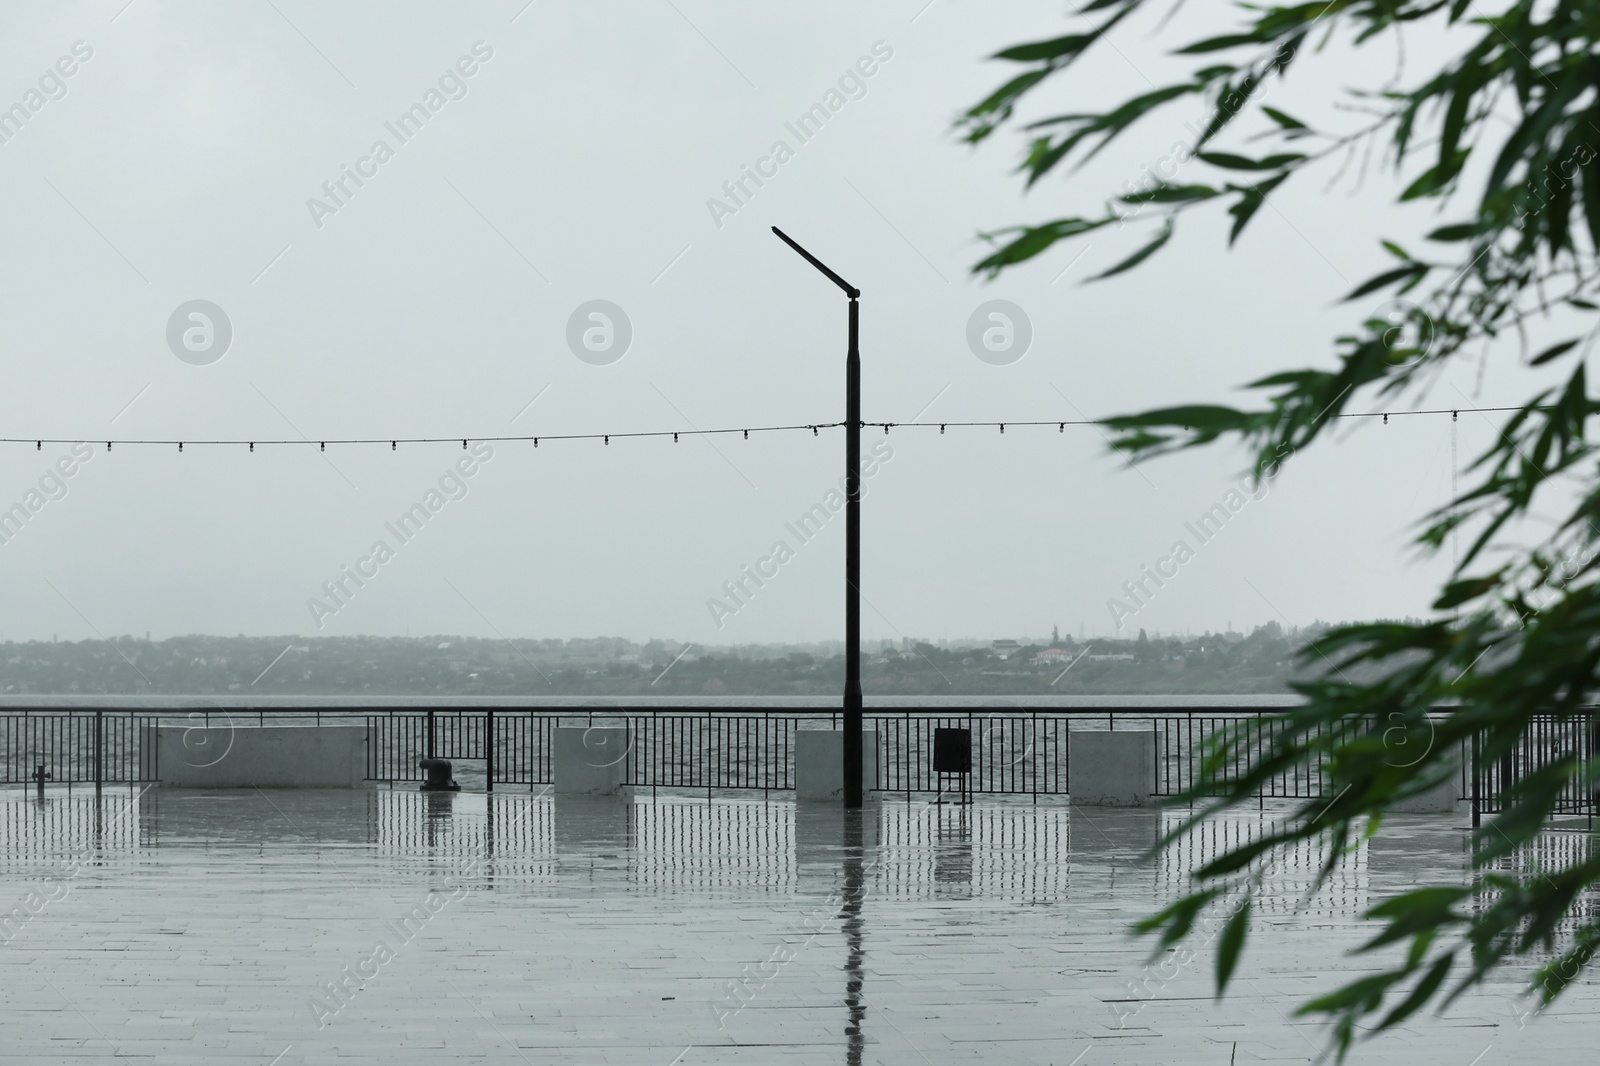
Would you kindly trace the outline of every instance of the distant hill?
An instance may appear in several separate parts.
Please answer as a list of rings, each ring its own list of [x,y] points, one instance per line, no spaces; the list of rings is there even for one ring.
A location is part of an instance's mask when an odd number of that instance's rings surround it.
[[[179,695],[562,696],[831,695],[843,688],[844,663],[839,644],[706,649],[657,639],[641,645],[621,638],[514,640],[452,637],[242,637],[184,636],[155,642],[128,637],[74,642],[6,642],[0,645],[0,692],[10,695]],[[1001,642],[943,647],[924,642],[871,650],[864,657],[863,682],[866,693],[884,695],[958,695],[1287,693],[1295,649],[1309,634],[1286,635],[1274,622],[1249,634],[1210,634],[1190,639],[1064,641],[1052,647]]]

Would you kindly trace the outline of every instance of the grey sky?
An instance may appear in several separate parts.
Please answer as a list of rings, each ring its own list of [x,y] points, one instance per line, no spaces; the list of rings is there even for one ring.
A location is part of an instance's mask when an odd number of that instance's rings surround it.
[[[1008,130],[976,153],[954,142],[949,123],[1006,73],[982,58],[1005,45],[1082,25],[1057,5],[896,2],[763,5],[678,1],[327,5],[287,0],[194,4],[112,0],[8,7],[0,40],[0,106],[45,98],[0,149],[4,196],[4,436],[179,439],[549,435],[838,421],[841,416],[845,300],[768,232],[777,223],[861,287],[868,420],[1077,420],[1171,402],[1226,399],[1234,386],[1290,364],[1329,363],[1330,340],[1366,311],[1333,302],[1383,264],[1370,227],[1406,238],[1434,219],[1383,214],[1388,176],[1291,189],[1228,256],[1219,214],[1184,228],[1164,257],[1114,284],[1078,286],[1143,240],[1138,226],[1053,255],[990,286],[969,278],[982,229],[1088,211],[1188,138],[1181,109],[1074,175],[1023,194],[1012,172],[1023,142]],[[739,439],[501,444],[462,477],[460,445],[244,449],[99,447],[0,550],[4,639],[202,632],[661,636],[710,643],[837,637],[841,625],[842,517],[803,545],[785,527],[827,495],[843,465],[839,431]],[[864,503],[868,637],[1110,633],[1107,600],[1184,538],[1198,549],[1132,623],[1158,631],[1421,613],[1442,570],[1407,558],[1407,523],[1448,494],[1449,419],[1351,427],[1345,444],[1294,458],[1268,496],[1244,507],[1203,547],[1184,526],[1225,496],[1243,460],[1221,450],[1124,471],[1094,429],[896,430]],[[1100,106],[1172,74],[1143,24],[1054,90],[1062,109]],[[1034,337],[1020,362],[991,366],[967,348],[968,316],[996,297],[1024,308]],[[167,344],[168,316],[189,300],[214,301],[232,322],[229,350],[207,366],[179,360]],[[634,334],[622,359],[595,366],[568,350],[568,316],[595,298],[621,306]],[[1280,105],[1309,119],[1328,118],[1340,78],[1389,72],[1396,53],[1384,42],[1356,64],[1334,53],[1317,77],[1298,77]],[[1426,407],[1514,402],[1510,358],[1435,384]],[[0,445],[0,507],[23,501],[70,446]],[[719,630],[706,603],[782,539],[794,553]],[[446,498],[409,542],[387,528],[444,479]],[[707,203],[757,165],[770,174],[731,216]],[[332,214],[307,206],[349,167],[367,171]],[[786,126],[835,91],[838,110],[804,143]],[[438,108],[403,142],[388,127],[433,89]],[[1490,440],[1491,422],[1463,414],[1456,446],[1465,458]],[[360,564],[376,573],[338,605],[321,588]],[[78,41],[93,52],[59,83],[49,74]],[[1428,62],[1424,41],[1409,45],[1411,71]],[[394,557],[362,565],[380,539]],[[338,609],[313,619],[312,596]],[[393,156],[365,163],[381,139]]]

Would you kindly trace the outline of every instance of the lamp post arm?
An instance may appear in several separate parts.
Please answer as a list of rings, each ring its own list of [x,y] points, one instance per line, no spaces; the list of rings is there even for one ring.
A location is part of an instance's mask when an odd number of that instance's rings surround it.
[[[859,298],[860,290],[851,285],[831,269],[777,227],[772,225],[772,231],[782,240],[838,286],[853,300]]]

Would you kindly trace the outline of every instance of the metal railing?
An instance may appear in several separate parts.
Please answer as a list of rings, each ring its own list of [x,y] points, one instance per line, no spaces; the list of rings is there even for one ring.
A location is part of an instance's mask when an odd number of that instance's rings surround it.
[[[156,766],[144,755],[143,732],[159,717],[150,713],[122,710],[52,710],[0,712],[0,783],[37,783],[40,767],[51,783],[131,784],[155,780]]]
[[[1151,720],[1156,733],[1156,779],[1154,794],[1163,797],[1179,796],[1195,788],[1200,778],[1207,739],[1228,730],[1242,731],[1243,743],[1236,746],[1226,772],[1240,775],[1261,755],[1290,730],[1288,724],[1274,717],[1283,707],[1261,712],[1234,707],[1167,709]],[[1260,799],[1311,799],[1324,797],[1326,780],[1318,767],[1302,765],[1272,776],[1257,792]],[[1367,729],[1361,722],[1347,722],[1340,725],[1337,740],[1352,738]],[[1325,735],[1327,730],[1317,729],[1317,735]]]
[[[1504,797],[1517,783],[1537,770],[1567,758],[1589,763],[1600,753],[1600,716],[1591,710],[1569,717],[1535,716],[1515,749],[1498,757],[1487,757],[1478,739],[1473,746],[1469,792],[1476,826],[1483,815],[1504,811]],[[1587,816],[1592,820],[1600,803],[1600,793],[1584,789],[1579,782],[1569,780],[1556,798],[1553,814]]]
[[[146,739],[156,725],[183,727],[201,742],[215,742],[218,727],[334,724],[367,726],[367,779],[392,784],[420,780],[417,760],[424,755],[483,764],[485,784],[536,787],[553,783],[556,728],[626,726],[626,749],[596,752],[596,757],[623,762],[623,782],[636,788],[780,792],[794,789],[794,737],[803,730],[838,728],[838,710],[737,706],[689,709],[625,707],[455,707],[175,708],[41,708],[0,711],[0,784],[34,784],[41,765],[51,784],[131,784],[157,780],[156,750]],[[1286,727],[1274,717],[1285,707],[868,707],[865,725],[877,734],[877,793],[933,793],[955,785],[933,771],[932,742],[936,728],[966,729],[972,739],[968,792],[996,795],[1057,796],[1070,794],[1069,751],[1073,735],[1080,730],[1152,731],[1156,755],[1151,791],[1157,797],[1177,796],[1195,787],[1208,738],[1227,728],[1248,730],[1233,770],[1241,770]],[[1569,754],[1583,761],[1600,757],[1600,718],[1588,711],[1570,718],[1541,717],[1515,751],[1489,763],[1474,748],[1461,771],[1462,794],[1477,816],[1501,811],[1503,793],[1533,771]],[[1259,790],[1260,799],[1313,799],[1326,795],[1326,779],[1316,766],[1302,766],[1269,779]],[[1574,784],[1562,795],[1556,813],[1594,816],[1600,798]],[[1338,727],[1352,735],[1373,725],[1351,721]]]

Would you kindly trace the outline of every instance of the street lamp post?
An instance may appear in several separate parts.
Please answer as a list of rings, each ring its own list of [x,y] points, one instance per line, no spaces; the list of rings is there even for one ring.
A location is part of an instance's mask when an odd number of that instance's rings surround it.
[[[843,699],[843,761],[844,803],[847,808],[860,808],[863,804],[862,747],[863,707],[861,683],[860,584],[861,575],[860,472],[860,436],[861,424],[858,290],[774,225],[773,232],[842,290],[849,298],[845,434],[846,444],[845,651],[846,678]]]

